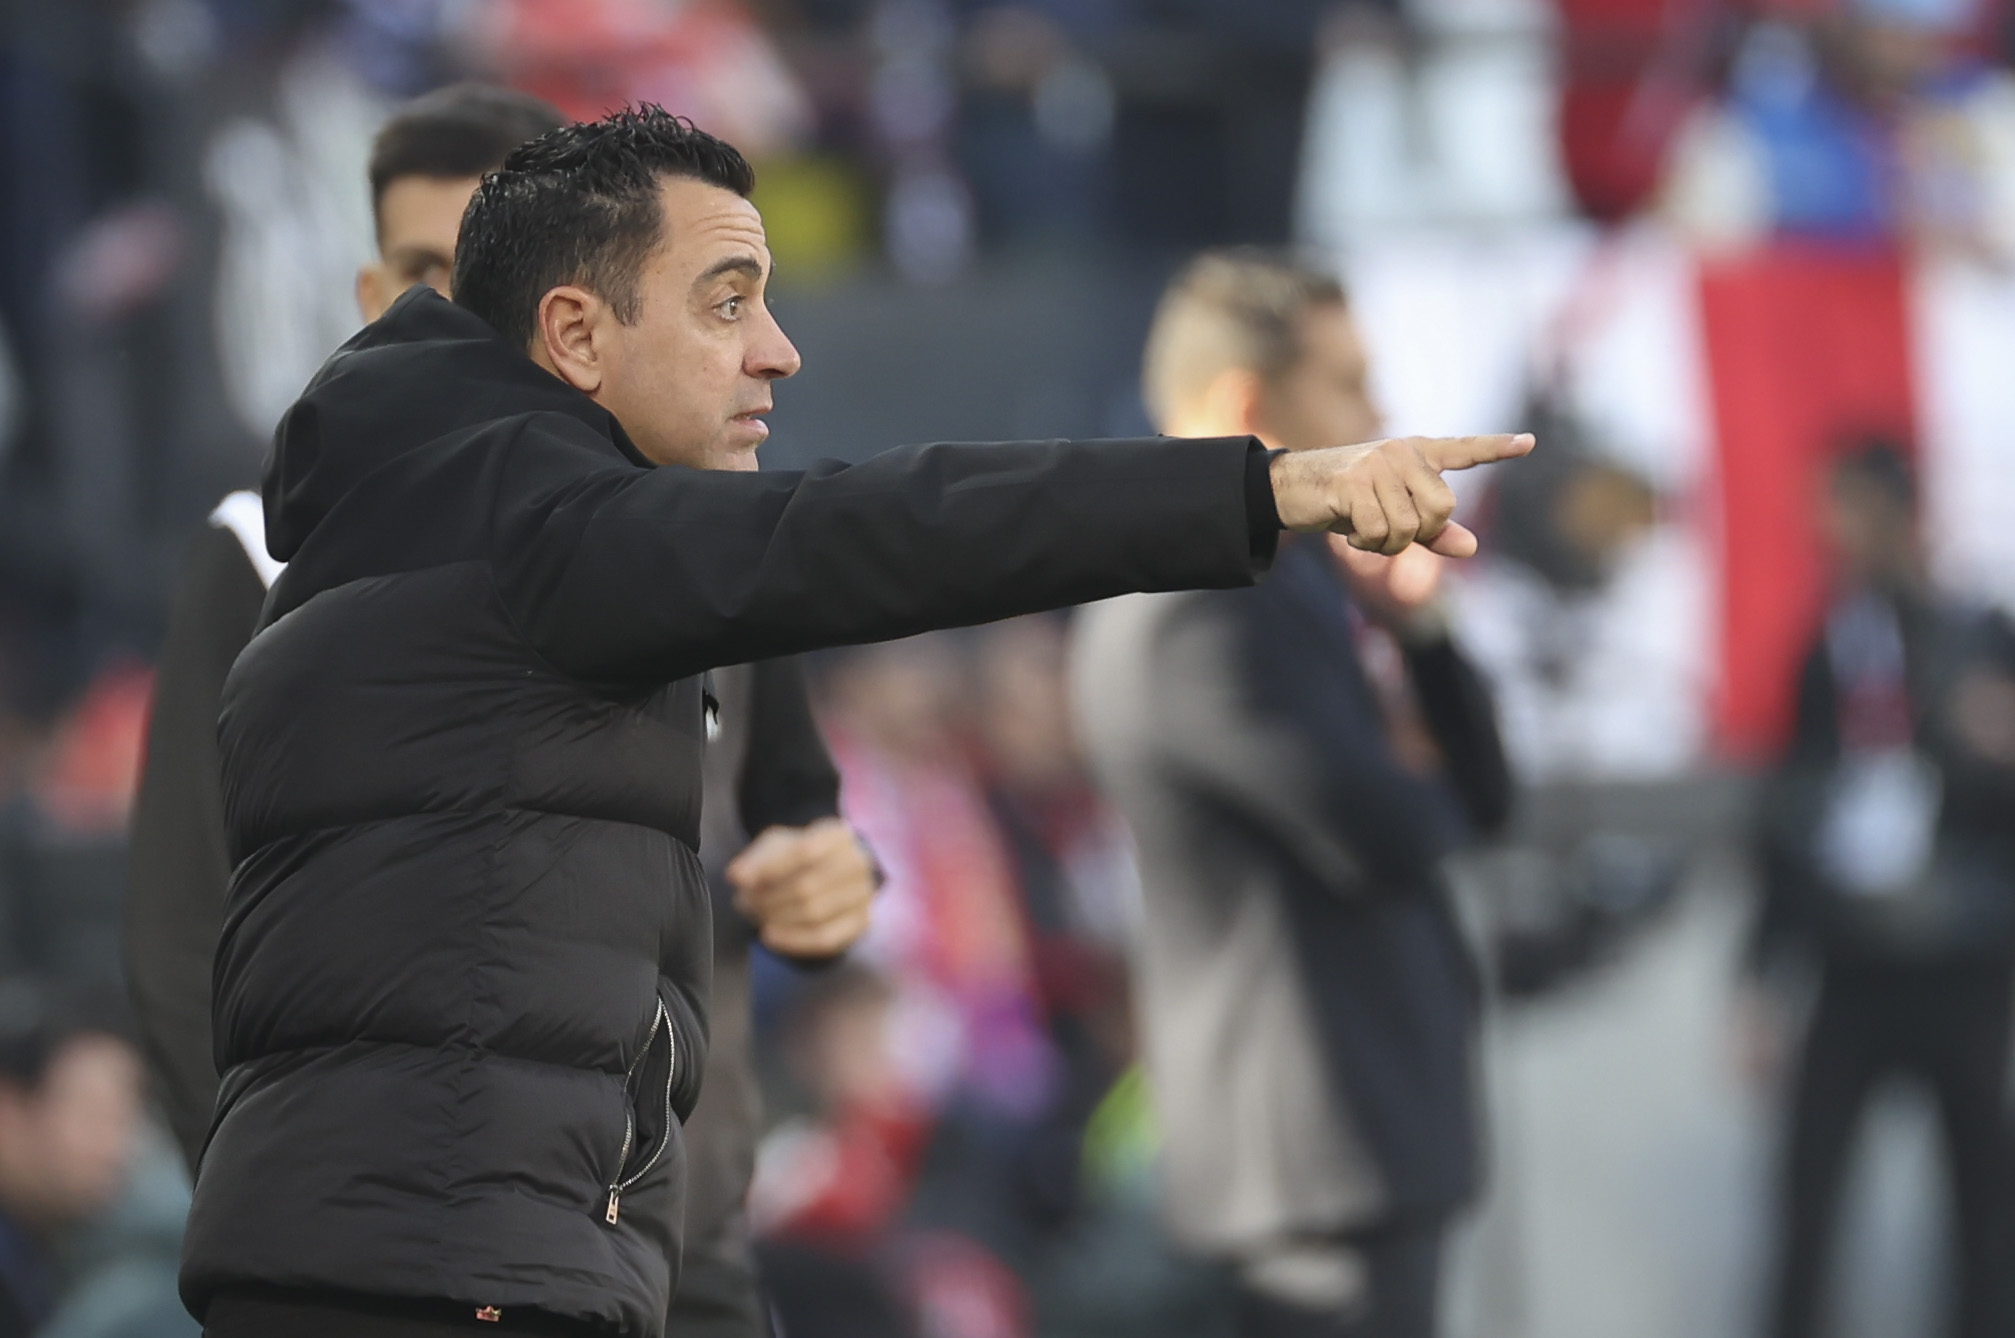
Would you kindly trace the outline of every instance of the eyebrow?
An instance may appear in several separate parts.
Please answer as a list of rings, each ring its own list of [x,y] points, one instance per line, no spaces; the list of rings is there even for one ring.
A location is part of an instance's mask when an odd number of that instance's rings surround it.
[[[452,263],[448,255],[431,247],[418,245],[397,246],[383,256],[386,262],[395,266],[422,268],[434,265],[448,266]]]
[[[749,257],[732,257],[718,262],[702,273],[696,282],[696,286],[726,274],[740,272],[753,280],[760,281],[765,278],[765,271],[757,261]]]

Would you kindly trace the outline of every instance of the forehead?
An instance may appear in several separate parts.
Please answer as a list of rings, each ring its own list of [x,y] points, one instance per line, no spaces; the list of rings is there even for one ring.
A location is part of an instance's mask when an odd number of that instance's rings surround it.
[[[446,178],[402,176],[389,181],[377,204],[377,224],[383,246],[425,245],[449,254],[453,251],[462,216],[480,180],[476,177]]]
[[[761,217],[754,205],[733,191],[691,178],[669,177],[660,186],[664,225],[663,238],[655,258],[658,265],[678,273],[697,273],[722,260],[741,256],[753,259],[767,272],[771,261]]]

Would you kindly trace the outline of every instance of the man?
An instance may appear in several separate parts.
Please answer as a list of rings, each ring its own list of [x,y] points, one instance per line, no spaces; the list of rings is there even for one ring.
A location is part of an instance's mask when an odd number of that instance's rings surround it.
[[[1925,576],[1910,463],[1891,446],[1875,444],[1843,459],[1833,470],[1822,519],[1837,574],[1830,606],[1799,672],[1794,733],[1766,793],[1760,860],[1764,898],[1749,961],[1756,987],[1797,963],[1817,970],[1818,990],[1792,1087],[1784,1147],[1779,1250],[1770,1335],[1797,1338],[1819,1333],[1826,1270],[1844,1175],[1862,1113],[1878,1084],[1897,1075],[1923,1084],[1937,1101],[1953,1194],[1957,1288],[1948,1331],[1963,1338],[2009,1333],[2010,1124],[2005,1102],[2015,961],[2015,844],[2007,818],[2015,798],[2015,627],[1937,594]]]
[[[429,1332],[470,1326],[656,1334],[674,1281],[685,1169],[679,1124],[693,1109],[705,1062],[711,912],[695,852],[707,669],[1134,591],[1249,582],[1285,528],[1342,528],[1367,547],[1474,551],[1437,470],[1524,453],[1529,437],[1382,442],[1275,460],[1250,439],[903,448],[858,466],[752,473],[774,387],[800,360],[763,301],[771,266],[747,164],[732,148],[653,107],[550,133],[517,150],[480,186],[458,233],[452,303],[417,287],[334,356],[282,422],[264,487],[268,550],[288,565],[226,683],[219,730],[227,828],[237,860],[214,980],[220,1099],[188,1226],[183,1296],[211,1334]]]
[[[283,568],[267,554],[258,494],[240,491],[224,498],[197,539],[176,594],[157,674],[143,776],[132,820],[132,858],[123,937],[127,982],[155,1093],[193,1176],[208,1132],[218,1087],[211,1036],[211,971],[231,869],[225,846],[215,733],[224,675],[253,632],[269,586]],[[445,288],[459,218],[481,175],[518,144],[561,123],[558,113],[539,100],[502,89],[462,84],[419,99],[385,124],[374,142],[369,171],[380,259],[359,269],[355,294],[365,322],[375,319],[414,282]]]
[[[707,1094],[687,1126],[694,1171],[687,1212],[686,1273],[670,1329],[681,1335],[760,1335],[768,1329],[741,1219],[760,1116],[748,1042],[748,949],[756,934],[783,955],[819,959],[842,950],[864,930],[874,886],[873,866],[837,815],[838,778],[814,725],[796,664],[786,660],[724,670],[714,680],[720,707],[707,756],[704,857],[715,897],[714,1066]],[[211,1042],[211,972],[230,874],[222,820],[215,728],[224,675],[251,636],[269,584],[282,568],[265,550],[263,518],[256,493],[227,497],[198,543],[178,598],[160,668],[147,765],[136,814],[132,886],[126,908],[128,977],[160,1098],[193,1177],[214,1112],[218,1083]],[[504,89],[460,84],[416,100],[386,124],[375,140],[369,169],[380,258],[359,270],[355,294],[365,322],[375,320],[415,282],[446,292],[460,219],[481,178],[519,144],[562,123],[559,114],[539,100]],[[733,864],[755,831],[760,842]]]
[[[136,1150],[141,1118],[141,1071],[131,1047],[106,1024],[25,976],[0,982],[0,1338],[24,1338],[43,1329],[59,1301],[58,1249],[65,1231],[111,1205],[123,1187]]]
[[[1136,970],[1146,1065],[1165,1136],[1166,1210],[1178,1241],[1235,1266],[1242,1334],[1430,1338],[1444,1226],[1477,1182],[1470,1067],[1476,984],[1437,867],[1467,832],[1495,828],[1507,815],[1511,788],[1486,690],[1452,642],[1434,600],[1439,558],[1419,548],[1388,558],[1298,537],[1283,542],[1273,575],[1261,588],[1119,600],[1086,613],[1074,666],[1088,754],[1136,834],[1146,904]],[[1291,454],[1377,432],[1362,348],[1339,285],[1329,276],[1259,252],[1205,254],[1173,281],[1154,323],[1145,358],[1146,396],[1163,429],[1176,435],[1246,433]]]

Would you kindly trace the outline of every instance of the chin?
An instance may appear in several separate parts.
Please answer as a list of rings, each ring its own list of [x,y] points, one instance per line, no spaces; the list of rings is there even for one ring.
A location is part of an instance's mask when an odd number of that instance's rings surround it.
[[[726,471],[751,472],[758,470],[757,442],[739,443],[722,443],[712,454],[710,468]]]

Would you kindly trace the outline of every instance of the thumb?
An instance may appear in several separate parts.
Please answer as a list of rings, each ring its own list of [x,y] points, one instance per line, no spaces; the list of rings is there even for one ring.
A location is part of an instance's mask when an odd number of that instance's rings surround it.
[[[1425,542],[1424,546],[1434,553],[1451,558],[1466,558],[1472,556],[1478,551],[1479,543],[1474,533],[1461,524],[1449,521],[1435,537]]]

